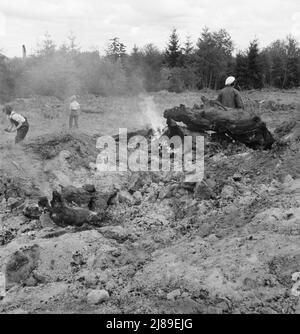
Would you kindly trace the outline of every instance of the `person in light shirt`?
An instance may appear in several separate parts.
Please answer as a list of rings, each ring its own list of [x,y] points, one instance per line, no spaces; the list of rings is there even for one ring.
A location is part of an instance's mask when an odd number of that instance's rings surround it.
[[[24,140],[28,133],[29,129],[29,124],[27,118],[20,114],[15,112],[11,106],[7,105],[3,108],[3,112],[5,112],[10,123],[10,127],[4,130],[8,133],[18,132],[15,138],[15,144],[19,144],[20,143]]]
[[[80,109],[81,109],[80,105],[77,101],[77,100],[76,96],[72,96],[71,99],[70,107],[69,124],[69,129],[72,129],[74,124],[77,129],[79,128],[79,121]]]

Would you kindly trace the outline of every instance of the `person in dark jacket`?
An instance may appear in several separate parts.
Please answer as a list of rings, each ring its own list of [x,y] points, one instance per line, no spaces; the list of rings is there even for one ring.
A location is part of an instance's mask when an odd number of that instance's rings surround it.
[[[10,105],[6,105],[3,110],[6,114],[10,123],[10,127],[4,130],[9,133],[17,132],[17,134],[15,140],[15,144],[22,142],[25,138],[29,130],[29,124],[27,118],[23,116],[20,114],[16,113]]]
[[[226,79],[225,86],[226,86],[220,93],[217,99],[223,106],[230,108],[240,109],[244,109],[244,105],[240,92],[234,88],[234,85],[236,80],[235,78],[231,76]]]

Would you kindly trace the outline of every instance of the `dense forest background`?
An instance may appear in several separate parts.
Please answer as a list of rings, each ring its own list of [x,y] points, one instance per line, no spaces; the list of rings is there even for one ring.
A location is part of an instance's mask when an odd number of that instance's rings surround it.
[[[234,41],[226,30],[212,31],[205,27],[195,45],[188,36],[183,42],[174,27],[166,44],[166,49],[161,51],[153,44],[148,44],[142,47],[135,46],[131,52],[117,37],[109,41],[105,54],[101,55],[98,51],[89,52],[81,51],[75,36],[71,34],[67,43],[57,46],[48,33],[33,55],[10,59],[0,53],[0,101],[7,101],[13,97],[26,97],[32,95],[43,95],[63,98],[75,94],[92,94],[106,96],[111,95],[134,94],[146,91],[150,92],[164,90],[178,93],[187,90],[199,90],[204,88],[217,89],[223,87],[226,76],[236,75],[240,89],[260,89],[268,87],[287,89],[300,86],[300,48],[297,40],[291,36],[275,41],[266,47],[260,48],[258,39],[251,42],[245,51],[235,51]]]

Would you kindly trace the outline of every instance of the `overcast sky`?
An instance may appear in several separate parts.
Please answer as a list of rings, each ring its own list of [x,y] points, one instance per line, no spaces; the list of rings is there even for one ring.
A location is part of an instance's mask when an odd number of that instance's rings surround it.
[[[203,27],[207,26],[213,30],[223,28],[227,29],[235,42],[237,49],[247,48],[249,41],[257,37],[263,46],[278,38],[283,38],[289,34],[294,34],[300,41],[300,0],[153,0],[0,0],[0,49],[8,56],[21,56],[21,46],[25,43],[30,53],[34,51],[45,32],[49,32],[57,44],[64,42],[72,30],[76,36],[82,48],[88,50],[97,48],[102,53],[106,46],[109,39],[118,36],[130,50],[136,43],[139,47],[151,42],[162,49],[164,48],[172,27],[176,27],[182,39],[189,35],[196,41]]]

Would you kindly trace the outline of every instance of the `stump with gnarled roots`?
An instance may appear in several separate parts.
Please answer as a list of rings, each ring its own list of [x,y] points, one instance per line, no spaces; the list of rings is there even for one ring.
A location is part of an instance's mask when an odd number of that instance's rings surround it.
[[[169,109],[164,112],[164,116],[167,120],[170,133],[181,128],[176,122],[183,122],[191,132],[203,133],[209,131],[213,131],[219,134],[225,134],[234,140],[243,143],[251,148],[258,149],[269,149],[275,141],[272,135],[261,118],[244,110],[230,109],[223,106],[218,102],[214,101],[210,101],[203,97],[202,100],[204,104],[200,106],[196,105],[192,108],[189,108],[183,105]]]

